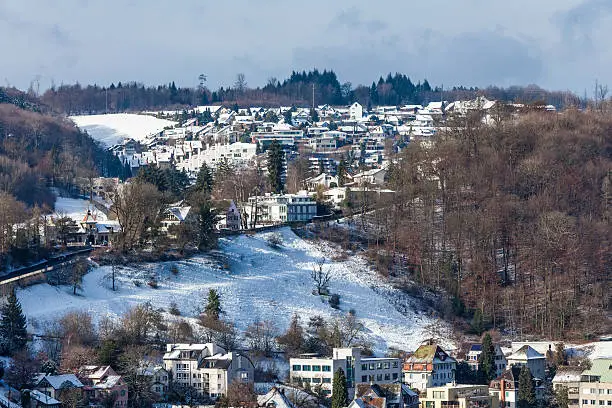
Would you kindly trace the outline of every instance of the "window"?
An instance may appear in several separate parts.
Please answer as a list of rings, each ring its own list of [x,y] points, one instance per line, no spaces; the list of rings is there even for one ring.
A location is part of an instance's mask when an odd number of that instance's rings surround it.
[[[584,399],[582,401],[583,405],[588,405],[588,400]]]
[[[315,383],[321,383],[321,378],[312,378],[312,382]]]
[[[398,368],[398,363],[399,362],[395,361],[393,363],[393,368]]]
[[[362,375],[362,377],[361,381],[365,383],[366,381],[367,383],[367,375]]]
[[[323,378],[323,383],[331,383],[331,378]]]
[[[382,374],[377,374],[377,381],[382,381],[383,377]]]
[[[378,362],[376,366],[377,368],[378,369],[382,369],[383,367],[382,363],[380,361],[379,364]]]
[[[388,369],[390,368],[390,364],[389,362],[385,362],[384,365],[384,369]]]
[[[370,363],[369,365],[369,369],[372,370],[376,369],[373,367],[375,367],[373,363]]]
[[[323,370],[321,371],[326,372],[330,372],[331,370],[331,366],[327,365],[323,365],[322,368]]]
[[[603,406],[604,404],[605,406],[605,401],[603,400],[599,400],[599,405]]]
[[[384,379],[387,381],[388,381],[392,378],[390,378],[390,374],[389,373],[385,373],[384,375]]]
[[[367,371],[368,367],[367,364],[363,364],[362,363],[361,368],[363,371]]]
[[[392,379],[395,380],[397,380],[398,376],[398,375],[397,373],[393,373],[392,375]]]
[[[123,389],[121,391],[121,395],[123,398],[126,394],[126,391],[127,390]]]
[[[311,371],[311,366],[309,365],[302,365],[302,371]]]
[[[312,371],[321,371],[321,366],[319,365],[313,365],[312,367]]]

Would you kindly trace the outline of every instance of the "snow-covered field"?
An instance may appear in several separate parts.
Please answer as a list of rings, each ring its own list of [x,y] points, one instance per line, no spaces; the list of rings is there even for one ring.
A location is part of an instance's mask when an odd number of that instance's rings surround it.
[[[96,210],[94,206],[90,204],[89,200],[61,197],[57,197],[55,204],[55,214],[58,216],[66,216],[78,222],[82,220],[87,213],[88,209],[91,209],[93,215],[95,215],[97,220],[102,221],[106,220],[105,214],[100,211]]]
[[[121,143],[122,140],[128,138],[142,142],[150,135],[162,131],[164,127],[176,125],[176,122],[147,115],[131,114],[123,113],[119,114],[87,115],[70,117],[80,129],[86,131],[96,140],[109,147]]]
[[[412,300],[404,294],[379,280],[375,273],[361,257],[352,257],[340,262],[330,261],[334,250],[331,246],[320,245],[300,239],[287,227],[277,232],[283,239],[283,247],[277,250],[270,247],[266,240],[271,233],[263,233],[252,236],[244,235],[221,239],[219,252],[216,257],[201,256],[180,262],[147,264],[123,269],[120,273],[120,289],[116,292],[110,291],[108,279],[109,267],[98,267],[84,277],[82,293],[73,297],[70,289],[41,284],[19,290],[18,296],[34,330],[45,321],[53,320],[71,310],[88,310],[97,320],[105,315],[118,316],[137,304],[149,301],[156,307],[167,309],[172,301],[177,304],[183,316],[195,317],[205,304],[208,290],[212,287],[220,291],[225,318],[231,320],[242,330],[255,320],[273,320],[282,331],[287,327],[293,314],[297,313],[305,324],[310,316],[320,315],[328,319],[339,313],[312,293],[313,287],[311,272],[317,261],[324,257],[333,277],[330,286],[331,292],[340,294],[342,314],[353,309],[365,327],[367,338],[373,342],[375,351],[381,353],[391,346],[413,351],[427,336],[423,328],[432,321],[430,317],[416,314],[411,307]],[[151,288],[145,283],[154,275],[160,284],[158,289]],[[169,270],[174,263],[181,271],[175,276]],[[143,282],[140,286],[135,286],[134,281]]]

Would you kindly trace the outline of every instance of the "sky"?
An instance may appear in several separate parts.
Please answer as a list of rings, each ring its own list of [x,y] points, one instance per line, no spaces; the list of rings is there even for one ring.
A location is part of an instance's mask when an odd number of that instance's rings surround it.
[[[403,72],[415,81],[427,78],[432,85],[501,86],[536,84],[548,89],[592,94],[596,82],[612,85],[612,0],[355,0],[351,1],[337,0],[231,0],[217,1],[195,0],[0,0],[0,84],[26,89],[32,83],[39,83],[41,91],[51,84],[73,83],[106,85],[120,81],[135,81],[151,85],[174,81],[181,86],[197,86],[199,74],[206,74],[208,88],[232,85],[238,73],[243,73],[249,86],[263,86],[271,76],[282,80],[294,70],[333,69],[342,83],[367,84],[389,72]]]

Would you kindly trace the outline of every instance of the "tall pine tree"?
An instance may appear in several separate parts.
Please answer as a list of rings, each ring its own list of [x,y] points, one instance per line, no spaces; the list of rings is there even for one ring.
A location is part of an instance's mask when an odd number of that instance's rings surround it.
[[[218,320],[221,313],[222,312],[221,307],[220,298],[218,292],[214,289],[210,289],[209,292],[206,306],[205,311],[206,316],[215,320]]]
[[[11,355],[17,351],[21,350],[27,345],[27,329],[26,331],[27,321],[23,313],[22,308],[17,298],[14,290],[12,290],[8,297],[7,302],[1,309],[2,318],[0,322],[0,330],[1,352],[5,355]]]
[[[280,144],[275,138],[269,147],[267,155],[267,167],[270,184],[274,193],[281,193],[284,189],[282,180],[284,156],[284,152]]]
[[[533,383],[533,379],[530,370],[525,364],[521,369],[519,376],[518,404],[518,408],[531,408],[536,406],[536,402],[535,391]]]
[[[348,393],[345,374],[343,370],[339,368],[334,375],[333,382],[333,389],[331,403],[331,408],[345,408],[348,404]]]
[[[482,351],[479,358],[479,369],[484,375],[489,382],[494,379],[496,375],[495,358],[495,351],[490,334],[486,333],[483,338],[482,343]]]
[[[208,195],[212,192],[214,182],[213,179],[212,173],[206,163],[203,163],[198,173],[195,185],[193,187],[195,191],[202,192]]]

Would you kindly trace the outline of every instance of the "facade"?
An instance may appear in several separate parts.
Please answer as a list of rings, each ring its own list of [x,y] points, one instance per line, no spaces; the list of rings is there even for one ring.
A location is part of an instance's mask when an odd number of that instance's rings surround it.
[[[225,215],[226,228],[232,230],[236,231],[241,229],[241,216],[239,211],[236,205],[233,200],[232,200],[228,209]]]
[[[422,391],[432,387],[442,386],[446,384],[454,382],[457,362],[439,346],[434,344],[423,344],[409,357],[404,361],[403,368],[403,382],[412,388]]]
[[[579,394],[580,402],[579,406],[582,408],[591,408],[607,406],[612,406],[612,358],[602,358],[593,360],[591,368],[583,372],[581,376],[580,390]]]
[[[354,102],[349,108],[349,116],[351,120],[357,120],[362,119],[363,115],[363,107],[358,102]]]
[[[194,389],[198,394],[208,396],[215,399],[225,394],[229,385],[235,381],[248,383],[254,381],[254,367],[252,363],[247,357],[237,353],[226,353],[224,349],[212,343],[205,344],[167,344],[166,351],[163,357],[165,371],[170,373],[174,383]]]
[[[311,197],[304,193],[296,194],[268,194],[264,196],[257,196],[249,197],[248,202],[244,207],[245,214],[250,225],[256,219],[257,224],[309,221],[317,215],[317,203]]]
[[[499,377],[506,369],[507,365],[507,361],[504,354],[501,349],[500,345],[494,345],[494,362],[496,370],[496,377]],[[473,344],[468,352],[466,356],[466,361],[470,366],[474,370],[478,370],[479,360],[480,356],[482,353],[482,344]]]
[[[507,357],[508,367],[525,365],[530,369],[531,373],[534,378],[543,379],[545,378],[546,359],[544,355],[538,352],[530,346],[525,345],[509,356]]]
[[[149,379],[151,386],[151,392],[152,392],[159,397],[163,398],[166,394],[168,392],[170,380],[170,373],[161,366],[149,366],[139,370],[138,375]]]
[[[521,367],[517,365],[511,367],[490,383],[489,388],[490,394],[496,396],[500,402],[500,406],[511,408],[517,408],[519,389],[519,378]],[[536,399],[540,400],[544,397],[545,389],[542,385],[542,380],[535,378],[533,379]]]
[[[332,204],[337,207],[339,207],[345,204],[354,208],[359,208],[363,206],[367,207],[374,204],[379,203],[383,200],[390,200],[395,193],[393,190],[362,187],[350,187],[339,187],[331,188],[323,193],[324,200]]]
[[[128,401],[128,389],[127,385],[121,376],[116,373],[110,366],[84,366],[79,369],[77,376],[84,385],[83,389],[89,400],[94,406],[101,405],[103,401],[112,395],[115,399],[114,408],[123,408],[127,407]]]
[[[322,173],[314,177],[311,177],[305,180],[305,183],[309,191],[315,191],[321,187],[326,189],[332,187],[337,187],[339,182],[338,177],[327,173]]]
[[[74,374],[51,375],[39,374],[35,376],[33,383],[33,388],[43,394],[54,399],[58,399],[63,390],[72,389],[82,389],[83,385]]]
[[[500,406],[498,399],[495,395],[490,395],[487,385],[447,384],[449,385],[427,388],[426,398],[421,398],[421,407],[426,408],[440,408],[444,407],[465,408],[477,407],[484,408],[496,408]]]
[[[358,384],[357,387],[354,400],[349,404],[348,408],[419,408],[419,398],[418,394],[411,390],[406,385],[399,383],[392,384]]]
[[[399,358],[380,358],[362,357],[360,348],[334,348],[331,357],[323,357],[308,354],[295,358],[290,358],[290,379],[292,383],[301,384],[309,384],[311,388],[320,387],[323,393],[328,396],[333,393],[333,375],[339,369],[343,370],[347,379],[347,388],[351,399],[355,391],[356,384],[365,383],[389,384],[399,381],[401,377],[401,363]]]
[[[552,381],[553,389],[556,392],[560,391],[562,387],[567,388],[568,400],[568,408],[578,408],[580,404],[580,385],[582,369],[578,367],[559,367]]]
[[[353,175],[353,180],[360,185],[369,184],[376,185],[380,185],[384,184],[387,171],[383,169],[371,169],[373,170],[368,170],[364,172]]]

